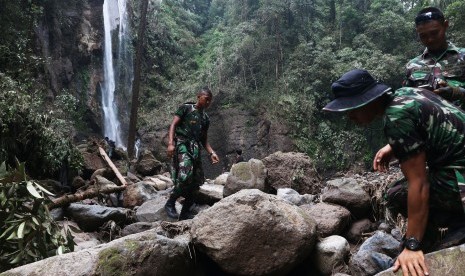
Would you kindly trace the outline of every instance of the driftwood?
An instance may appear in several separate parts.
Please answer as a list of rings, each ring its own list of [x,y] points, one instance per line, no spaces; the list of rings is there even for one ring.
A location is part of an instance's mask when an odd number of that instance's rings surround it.
[[[121,185],[125,186],[127,185],[126,181],[119,171],[108,156],[103,148],[99,147],[99,151],[101,155],[108,164],[115,174],[119,181],[120,181]]]
[[[103,148],[99,147],[99,151],[101,155],[108,164],[115,174],[121,184],[120,186],[113,186],[95,187],[91,181],[91,184],[93,187],[81,192],[78,192],[74,194],[67,195],[54,199],[50,205],[48,206],[50,210],[55,208],[64,206],[69,204],[75,202],[89,198],[97,197],[100,194],[108,194],[118,192],[125,190],[127,185],[126,181],[119,171],[113,163],[106,153]]]
[[[52,200],[52,203],[48,206],[50,210],[55,208],[64,206],[74,202],[76,202],[84,199],[96,197],[100,194],[108,194],[125,190],[127,186],[108,186],[106,187],[93,187],[88,189],[84,191],[73,194],[63,196],[59,198]]]

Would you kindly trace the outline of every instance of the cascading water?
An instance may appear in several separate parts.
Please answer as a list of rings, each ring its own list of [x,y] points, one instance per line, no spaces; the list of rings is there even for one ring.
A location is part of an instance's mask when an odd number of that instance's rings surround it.
[[[126,9],[127,5],[126,0],[105,0],[103,6],[104,30],[104,80],[101,85],[102,97],[102,104],[104,119],[104,135],[115,142],[117,147],[126,148],[125,142],[122,138],[124,132],[118,116],[119,113],[127,113],[128,108],[122,103],[126,102],[130,95],[133,75],[132,58],[130,48],[130,35],[128,25],[128,18]],[[118,28],[118,47],[117,56],[113,60],[112,32]],[[118,112],[118,106],[123,107],[122,112]],[[115,97],[118,91],[119,97]]]

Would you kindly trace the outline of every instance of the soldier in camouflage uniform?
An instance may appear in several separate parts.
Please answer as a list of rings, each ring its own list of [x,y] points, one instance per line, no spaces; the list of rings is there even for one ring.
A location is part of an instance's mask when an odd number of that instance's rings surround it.
[[[446,40],[446,33],[449,23],[444,17],[443,13],[437,8],[430,7],[421,10],[417,15],[415,21],[417,33],[422,43],[426,48],[422,54],[408,62],[406,66],[406,78],[404,82],[404,86],[413,87],[422,87],[433,91],[448,100],[454,102],[464,110],[465,104],[465,48],[459,48]]]
[[[406,180],[396,182],[386,193],[387,207],[405,214],[408,219],[406,235],[402,244],[404,248],[395,263],[395,270],[402,268],[404,275],[419,275],[428,274],[423,255],[424,247],[429,236],[426,229],[439,226],[449,228],[450,233],[454,233],[452,228],[461,229],[465,224],[464,206],[462,201],[465,195],[465,113],[447,101],[425,89],[404,87],[394,92],[387,86],[374,80],[367,71],[355,69],[345,74],[331,86],[336,99],[325,106],[324,110],[337,112],[346,111],[349,119],[361,125],[367,125],[377,118],[384,120],[384,133],[389,143],[376,154],[373,164],[375,170],[386,171],[392,158],[397,158],[400,162],[402,171]]]
[[[180,106],[176,112],[169,130],[169,138],[167,151],[168,157],[173,159],[171,174],[172,179],[175,186],[165,206],[166,211],[168,216],[172,218],[179,218],[175,208],[175,204],[177,199],[182,196],[185,200],[179,217],[180,220],[189,218],[189,210],[193,203],[192,195],[194,191],[198,190],[200,185],[204,183],[204,177],[200,152],[201,145],[207,150],[213,164],[218,163],[220,160],[208,142],[207,134],[210,122],[209,118],[205,111],[209,106],[212,100],[212,93],[208,88],[204,88],[197,93],[197,103],[186,103]]]

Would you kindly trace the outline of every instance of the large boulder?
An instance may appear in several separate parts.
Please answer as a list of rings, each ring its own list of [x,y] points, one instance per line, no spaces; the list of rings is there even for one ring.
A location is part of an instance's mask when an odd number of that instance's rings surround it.
[[[265,180],[267,172],[265,167],[262,161],[255,159],[251,159],[247,162],[241,162],[233,165],[227,179],[223,192],[223,196],[226,197],[239,191],[243,189],[258,189],[264,192],[265,188]]]
[[[442,275],[446,273],[451,276],[460,275],[464,275],[465,269],[465,262],[463,261],[465,258],[465,244],[457,246],[430,253],[425,255],[425,261],[429,271],[429,275]],[[388,269],[375,275],[378,276],[398,276],[403,275],[400,268],[395,274],[392,268]]]
[[[177,219],[173,219],[167,216],[167,214],[164,208],[165,204],[166,204],[167,198],[163,196],[158,196],[154,198],[143,203],[136,211],[136,220],[139,222],[145,222],[168,221],[177,221]],[[181,210],[182,206],[180,203],[176,202],[175,206],[178,213],[179,214]]]
[[[311,217],[316,221],[317,225],[317,230],[318,236],[324,238],[333,235],[340,235],[349,224],[350,220],[350,212],[346,208],[342,206],[324,203],[318,203],[314,205],[301,205],[300,207]]]
[[[347,240],[340,236],[334,235],[323,239],[317,243],[315,250],[313,254],[312,259],[316,267],[322,275],[331,275],[337,272],[344,272],[348,270],[347,266],[345,263],[350,251],[350,246]]]
[[[126,208],[131,208],[142,205],[144,202],[157,197],[157,190],[151,185],[144,182],[140,182],[127,186],[123,193],[123,206]]]
[[[376,231],[374,235],[367,239],[360,247],[358,252],[353,255],[349,263],[350,269],[353,275],[368,276],[373,275],[390,267],[394,264],[394,259],[400,252],[400,242],[390,235],[382,231]]]
[[[192,221],[191,230],[192,240],[195,246],[205,253],[227,273],[235,275],[284,275],[308,256],[314,248],[316,237],[316,223],[299,208],[277,198],[276,196],[264,193],[256,189],[249,189],[240,191],[218,202],[210,208],[199,213]]]
[[[88,205],[75,203],[71,203],[69,207],[66,208],[66,211],[73,219],[79,226],[83,230],[89,232],[95,231],[105,223],[111,220],[117,223],[125,223],[130,216],[130,210],[122,208],[117,208],[109,207],[98,205]]]
[[[16,268],[2,273],[2,275],[33,275],[38,276],[61,275],[73,276],[86,275],[143,275],[172,276],[193,275],[195,268],[195,259],[191,258],[188,241],[180,239],[170,239],[156,234],[156,230],[152,229],[138,234],[131,235],[118,239],[106,244],[76,252],[56,256],[52,257]]]
[[[83,160],[83,166],[82,171],[83,169],[83,175],[86,179],[90,178],[92,174],[96,171],[100,169],[104,169],[108,166],[106,164],[100,155],[95,152],[82,152]]]
[[[351,178],[342,178],[338,179],[334,179],[327,182],[327,189],[322,193],[321,198],[323,202],[325,202],[340,205],[345,207],[357,218],[362,218],[366,216],[371,210],[371,200],[369,195],[355,179]]]
[[[201,185],[198,191],[194,193],[194,200],[196,203],[203,204],[213,205],[215,203],[221,200],[223,197],[224,186],[222,185],[212,184],[206,183],[202,185]]]
[[[300,194],[319,194],[321,190],[321,184],[313,163],[307,155],[303,153],[291,152],[284,153],[279,151],[272,154],[262,160],[268,170],[267,181],[267,185],[272,189],[277,190],[280,188],[291,188],[295,190]]]
[[[135,168],[137,172],[143,176],[149,176],[154,175],[159,173],[162,167],[162,163],[156,159],[155,158],[153,154],[149,151],[145,150],[140,156]]]

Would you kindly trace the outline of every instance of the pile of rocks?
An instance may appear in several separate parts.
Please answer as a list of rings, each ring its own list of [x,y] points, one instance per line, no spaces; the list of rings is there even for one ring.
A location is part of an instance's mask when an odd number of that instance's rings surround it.
[[[97,246],[87,238],[81,238],[78,245],[79,251],[54,257],[9,271],[15,275],[85,275],[110,275],[114,272],[123,275],[141,274],[162,275],[373,275],[391,266],[399,251],[399,242],[402,230],[393,222],[386,220],[380,200],[383,188],[402,175],[398,167],[393,167],[388,175],[369,172],[361,174],[346,174],[324,182],[314,168],[310,159],[301,153],[284,153],[278,152],[262,160],[253,159],[233,165],[230,171],[203,185],[196,197],[196,204],[192,211],[196,216],[192,220],[174,221],[166,216],[163,206],[171,184],[163,175],[148,176],[141,180],[134,174],[128,188],[121,196],[122,207],[112,207],[79,203],[72,204],[65,210],[79,227],[89,234],[112,222],[123,227],[116,240]],[[129,213],[133,213],[133,220],[127,220]],[[443,255],[457,256],[456,251]],[[63,269],[62,264],[66,264],[66,274]]]

